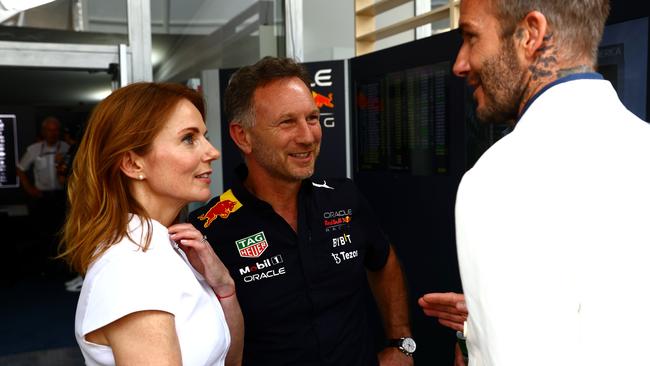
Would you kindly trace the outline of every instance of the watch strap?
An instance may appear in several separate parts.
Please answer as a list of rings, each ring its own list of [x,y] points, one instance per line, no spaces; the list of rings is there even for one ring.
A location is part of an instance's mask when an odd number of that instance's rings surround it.
[[[388,346],[391,347],[401,347],[403,342],[404,338],[398,338],[396,339],[388,339]]]
[[[403,338],[393,339],[388,339],[387,343],[389,347],[394,347],[398,348],[401,352],[408,356],[412,356],[413,352],[408,351],[404,346],[404,342],[407,338],[413,342],[414,343],[415,343],[413,339],[410,337],[401,337]]]

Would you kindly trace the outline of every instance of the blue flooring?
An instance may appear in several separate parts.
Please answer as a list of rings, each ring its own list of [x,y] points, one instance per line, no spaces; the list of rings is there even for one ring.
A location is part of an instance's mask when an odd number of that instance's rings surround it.
[[[79,293],[65,291],[64,281],[74,276],[47,276],[39,274],[35,274],[2,284],[0,288],[0,356],[10,354],[77,346],[74,336],[74,316]]]

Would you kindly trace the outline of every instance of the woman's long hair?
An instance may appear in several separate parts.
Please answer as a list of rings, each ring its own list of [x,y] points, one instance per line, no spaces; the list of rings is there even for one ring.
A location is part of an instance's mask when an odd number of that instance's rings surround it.
[[[121,171],[120,166],[123,156],[130,151],[142,156],[149,152],[153,141],[181,100],[186,99],[196,107],[204,118],[204,101],[200,93],[181,85],[164,83],[143,83],[130,84],[115,91],[94,108],[75,158],[67,190],[69,208],[63,230],[60,248],[62,257],[79,273],[85,274],[91,263],[111,246],[128,234],[129,213],[139,215],[150,225],[149,218],[142,206],[135,200],[129,189],[130,179]],[[147,250],[150,240],[149,233],[142,244],[143,250]]]

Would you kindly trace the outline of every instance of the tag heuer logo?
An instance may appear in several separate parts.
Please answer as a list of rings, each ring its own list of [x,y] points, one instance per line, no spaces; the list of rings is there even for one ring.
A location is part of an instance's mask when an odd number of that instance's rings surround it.
[[[266,239],[263,231],[258,233],[242,239],[236,241],[237,248],[241,257],[256,258],[260,256],[268,247],[268,243]]]

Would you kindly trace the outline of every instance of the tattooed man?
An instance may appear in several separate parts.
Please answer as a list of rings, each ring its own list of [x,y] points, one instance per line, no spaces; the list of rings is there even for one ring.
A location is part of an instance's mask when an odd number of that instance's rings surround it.
[[[454,294],[426,295],[419,301],[427,313],[459,328],[453,314],[458,313],[462,324],[466,304],[469,315],[464,326],[470,366],[551,365],[620,365],[638,363],[639,352],[648,340],[650,297],[646,279],[650,278],[650,234],[648,227],[650,212],[650,126],[624,108],[611,84],[595,71],[597,51],[609,9],[608,0],[461,0],[459,25],[464,39],[453,68],[456,75],[466,78],[477,104],[476,116],[487,122],[511,121],[515,129],[489,149],[463,178],[456,201],[456,230],[459,262],[465,298]]]

